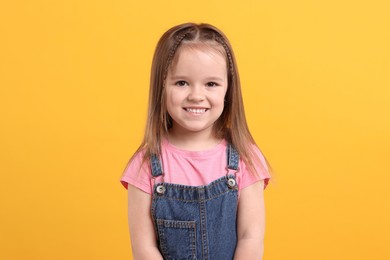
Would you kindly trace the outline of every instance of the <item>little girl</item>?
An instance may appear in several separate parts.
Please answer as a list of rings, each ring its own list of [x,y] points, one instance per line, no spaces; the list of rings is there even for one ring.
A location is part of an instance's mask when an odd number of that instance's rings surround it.
[[[261,259],[263,254],[263,242],[265,221],[263,191],[270,177],[266,161],[257,147],[249,131],[245,117],[238,72],[236,62],[230,43],[221,31],[211,25],[187,23],[173,27],[162,36],[157,45],[152,64],[147,124],[143,142],[126,167],[121,182],[128,190],[128,218],[134,259],[209,259],[213,260],[238,259]]]

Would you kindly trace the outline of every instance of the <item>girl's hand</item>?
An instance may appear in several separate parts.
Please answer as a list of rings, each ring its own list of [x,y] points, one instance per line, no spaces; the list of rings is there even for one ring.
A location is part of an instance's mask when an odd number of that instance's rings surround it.
[[[149,259],[154,260],[163,259],[158,249],[155,231],[150,211],[151,205],[151,195],[148,194],[129,184],[128,187],[128,221],[129,225],[132,248],[133,258],[135,260],[147,260]]]
[[[237,229],[238,241],[234,259],[237,260],[243,259],[248,260],[261,260],[263,255],[263,245],[265,226],[265,213],[263,192],[264,188],[264,181],[259,181],[241,190],[241,193],[239,198],[237,218]]]

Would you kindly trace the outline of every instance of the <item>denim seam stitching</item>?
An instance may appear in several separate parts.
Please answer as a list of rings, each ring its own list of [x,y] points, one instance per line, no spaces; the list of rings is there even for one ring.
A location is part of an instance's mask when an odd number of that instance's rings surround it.
[[[191,202],[195,202],[193,203],[199,202],[197,203],[204,201],[206,202],[218,197],[219,197],[229,192],[233,192],[237,190],[236,189],[234,190],[227,190],[223,192],[206,199],[198,200],[188,200],[177,198],[173,198],[165,196],[161,196],[161,198],[162,198],[173,201]]]
[[[234,178],[234,179],[236,178],[234,175],[230,174],[228,176],[224,176],[217,180],[205,186],[192,186],[194,187],[188,186],[182,186],[181,184],[177,184],[165,183],[164,182],[155,184],[155,186],[157,186],[161,185],[175,187],[173,188],[184,190],[196,190],[200,188],[203,188],[210,189],[216,185],[219,184],[227,179],[227,177]]]

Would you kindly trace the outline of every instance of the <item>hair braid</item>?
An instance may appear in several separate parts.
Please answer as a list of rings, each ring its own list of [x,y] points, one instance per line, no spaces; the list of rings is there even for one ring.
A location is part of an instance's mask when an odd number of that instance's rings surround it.
[[[164,70],[163,79],[165,80],[167,76],[168,70],[169,67],[172,61],[178,47],[181,43],[185,37],[186,37],[188,32],[186,31],[181,34],[177,35],[175,41],[173,45],[169,51],[169,52],[165,69]]]
[[[232,55],[229,47],[225,40],[220,36],[217,36],[215,39],[217,42],[221,44],[224,49],[226,53],[229,65],[230,74],[231,74],[233,81],[234,74],[235,76],[234,69],[234,64]]]

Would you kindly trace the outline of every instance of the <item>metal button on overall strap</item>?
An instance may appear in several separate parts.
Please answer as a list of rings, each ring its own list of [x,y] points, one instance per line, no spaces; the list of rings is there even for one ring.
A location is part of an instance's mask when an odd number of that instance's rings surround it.
[[[227,183],[228,183],[229,188],[234,188],[236,184],[236,183],[235,179],[231,178],[229,178]]]
[[[166,189],[163,185],[159,185],[156,187],[156,191],[158,194],[162,194],[161,195],[165,193]]]

